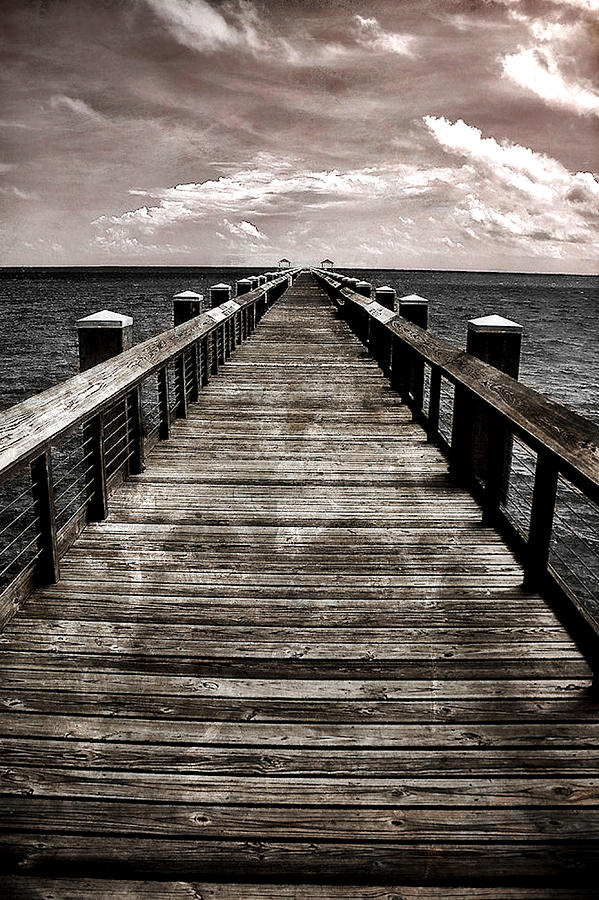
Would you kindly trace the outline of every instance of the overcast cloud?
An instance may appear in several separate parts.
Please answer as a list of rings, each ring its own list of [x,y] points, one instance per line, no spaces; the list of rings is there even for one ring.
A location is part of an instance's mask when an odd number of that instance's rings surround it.
[[[598,272],[599,147],[599,0],[370,0],[264,2],[245,0],[4,0],[0,17],[3,47],[0,170],[0,252],[3,265],[140,264],[273,264],[282,254],[301,264],[330,256],[341,265]]]

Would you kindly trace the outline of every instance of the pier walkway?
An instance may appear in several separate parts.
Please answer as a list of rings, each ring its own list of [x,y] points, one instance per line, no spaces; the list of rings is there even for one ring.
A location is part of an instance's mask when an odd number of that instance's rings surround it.
[[[60,582],[35,591],[0,635],[0,849],[3,897],[166,897],[223,900],[347,898],[573,898],[594,896],[599,858],[599,707],[590,694],[591,668],[543,598],[522,588],[523,571],[496,530],[482,526],[479,504],[449,477],[445,461],[311,274],[304,273],[264,316],[251,339],[241,346],[146,461],[146,469],[117,488],[106,520],[88,525],[62,559]]]

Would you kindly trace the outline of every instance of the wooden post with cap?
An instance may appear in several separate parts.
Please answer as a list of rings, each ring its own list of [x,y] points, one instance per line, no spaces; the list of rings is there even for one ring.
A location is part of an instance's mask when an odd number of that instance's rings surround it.
[[[512,439],[506,430],[480,401],[464,388],[456,387],[454,402],[451,453],[451,471],[460,480],[476,490],[486,484],[488,497],[493,494],[492,506],[496,506],[506,495],[511,457]],[[466,349],[468,353],[517,379],[519,375],[520,359],[523,329],[521,325],[498,315],[490,315],[468,321]],[[490,473],[488,467],[491,433],[493,442],[494,472]],[[486,503],[486,517],[493,516],[490,507]],[[490,481],[491,473],[495,488],[490,492]]]

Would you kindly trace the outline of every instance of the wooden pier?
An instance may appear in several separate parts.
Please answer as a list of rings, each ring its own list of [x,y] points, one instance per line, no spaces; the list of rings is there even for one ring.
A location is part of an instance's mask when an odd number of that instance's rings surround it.
[[[258,286],[231,311],[232,328],[181,323],[161,345],[145,346],[142,363],[164,386],[160,436],[133,455],[126,479],[103,485],[109,515],[83,513],[64,539],[55,525],[39,535],[37,560],[6,595],[6,625],[0,636],[0,895],[17,898],[211,898],[215,900],[376,900],[584,898],[597,897],[599,853],[599,705],[592,690],[592,644],[549,592],[523,588],[524,568],[493,520],[481,525],[481,500],[448,471],[447,459],[417,418],[415,379],[392,380],[392,344],[386,350],[374,329],[386,327],[383,315],[370,322],[369,350],[359,338],[359,296],[323,273],[302,272],[284,294]],[[141,363],[133,349],[97,368],[101,385],[85,395],[94,408],[68,406],[72,425],[80,425],[115,401],[118,371],[128,392]],[[53,434],[50,419],[31,406],[8,422],[17,438],[2,437],[0,452],[32,463]],[[194,357],[183,357],[172,415],[164,365],[192,345]],[[25,428],[29,412],[42,422],[37,436]],[[50,559],[60,580],[39,575]],[[93,368],[77,384],[93,386]],[[196,389],[185,380],[195,365]]]

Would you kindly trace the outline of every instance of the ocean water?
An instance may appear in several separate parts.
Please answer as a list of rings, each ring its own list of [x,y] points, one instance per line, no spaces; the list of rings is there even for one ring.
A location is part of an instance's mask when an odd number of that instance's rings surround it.
[[[519,322],[524,327],[521,380],[599,423],[599,277],[589,276],[423,271],[346,269],[346,273],[366,279],[375,285],[390,284],[400,295],[416,293],[430,300],[430,328],[456,345],[464,346],[468,319],[494,312]],[[188,288],[205,294],[209,285],[222,281],[232,283],[242,276],[263,270],[252,268],[127,268],[123,269],[0,269],[0,378],[2,385],[0,408],[6,408],[78,372],[77,338],[75,320],[105,308],[134,317],[134,341],[138,342],[172,325],[172,295]]]

